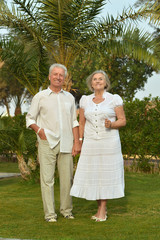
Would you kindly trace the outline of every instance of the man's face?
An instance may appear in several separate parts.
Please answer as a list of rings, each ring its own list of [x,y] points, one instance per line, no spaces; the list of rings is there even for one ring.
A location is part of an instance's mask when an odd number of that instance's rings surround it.
[[[59,67],[57,67],[53,68],[53,69],[49,76],[50,84],[53,88],[59,88],[61,89],[64,82],[65,77],[65,73],[64,69]]]

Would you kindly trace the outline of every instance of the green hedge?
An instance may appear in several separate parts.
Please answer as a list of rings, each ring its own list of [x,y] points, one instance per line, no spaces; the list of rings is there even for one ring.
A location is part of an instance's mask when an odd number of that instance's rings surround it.
[[[15,157],[20,156],[22,157],[27,166],[30,170],[30,175],[28,179],[35,182],[39,181],[39,165],[37,161],[37,159],[36,134],[32,131],[26,128],[25,115],[17,115],[19,116],[11,117],[4,117],[0,118],[0,155],[3,160],[7,158],[7,161],[12,161],[14,155],[14,159],[15,161]],[[23,176],[22,169],[18,163],[18,165],[21,173]]]
[[[137,165],[136,163],[137,170],[142,170],[148,172],[150,172],[155,165],[156,164],[152,164],[152,160],[158,160],[157,163],[159,163],[160,155],[160,101],[159,97],[151,99],[150,97],[142,100],[136,99],[134,101],[125,103],[124,107],[127,120],[127,125],[120,130],[120,134],[122,146],[123,154],[126,155],[126,160],[132,157],[135,161],[137,158]]]
[[[28,158],[36,158],[36,134],[32,131],[28,129],[26,129],[25,115],[17,115],[19,116],[11,117],[1,117],[0,120],[0,155],[6,156],[10,156],[16,152],[22,153],[27,163]]]

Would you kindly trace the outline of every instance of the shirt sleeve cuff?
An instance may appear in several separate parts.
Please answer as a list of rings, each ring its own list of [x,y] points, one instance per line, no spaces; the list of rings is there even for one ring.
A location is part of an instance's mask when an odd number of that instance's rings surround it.
[[[26,120],[26,127],[29,128],[31,126],[29,125],[36,124],[36,121],[31,119],[27,119],[29,120]]]
[[[77,120],[76,119],[73,123],[73,128],[79,126],[79,124]]]

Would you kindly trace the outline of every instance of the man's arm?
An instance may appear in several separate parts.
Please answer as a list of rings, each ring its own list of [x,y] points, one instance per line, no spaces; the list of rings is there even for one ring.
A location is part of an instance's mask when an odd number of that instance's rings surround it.
[[[45,133],[43,128],[41,128],[36,124],[31,124],[29,127],[34,130],[37,135],[43,140],[47,140]]]
[[[72,151],[72,156],[76,156],[80,151],[81,148],[79,140],[79,124],[77,120],[77,116],[76,111],[75,100],[73,96],[72,102],[73,100],[72,105],[72,127],[73,137],[74,141]]]
[[[81,148],[79,140],[79,127],[77,127],[79,126],[75,127],[72,129],[73,133],[74,141],[72,151],[72,156],[75,156],[80,152]]]
[[[35,95],[32,100],[30,108],[26,116],[26,127],[29,128],[33,129],[34,130],[36,134],[38,134],[41,139],[46,140],[46,135],[45,137],[44,129],[41,129],[37,124],[37,118],[39,114],[39,96],[37,95]]]

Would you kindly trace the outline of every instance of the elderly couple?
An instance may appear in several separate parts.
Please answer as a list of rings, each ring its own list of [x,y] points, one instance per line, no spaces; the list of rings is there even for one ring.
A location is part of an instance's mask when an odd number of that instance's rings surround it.
[[[60,213],[67,219],[74,219],[72,212],[72,196],[83,198],[90,200],[97,200],[97,204],[98,208],[96,214],[90,217],[97,222],[106,221],[107,217],[106,204],[108,199],[120,198],[124,196],[124,180],[123,159],[121,151],[121,146],[118,129],[126,124],[122,98],[119,95],[107,93],[110,87],[110,82],[107,75],[104,71],[100,70],[93,72],[87,79],[88,88],[94,93],[88,96],[84,95],[80,98],[79,123],[77,122],[75,102],[74,98],[70,93],[63,90],[62,87],[68,71],[64,65],[56,63],[50,66],[49,73],[49,78],[50,84],[48,88],[38,93],[34,96],[28,113],[26,117],[27,127],[33,129],[37,135],[38,141],[38,153],[40,165],[40,174],[41,188],[45,219],[48,222],[57,222],[57,215],[55,211],[54,196],[54,175],[56,163],[58,168],[60,183]],[[72,156],[79,154],[77,153],[81,152],[74,179],[72,186],[73,170],[73,161]]]

